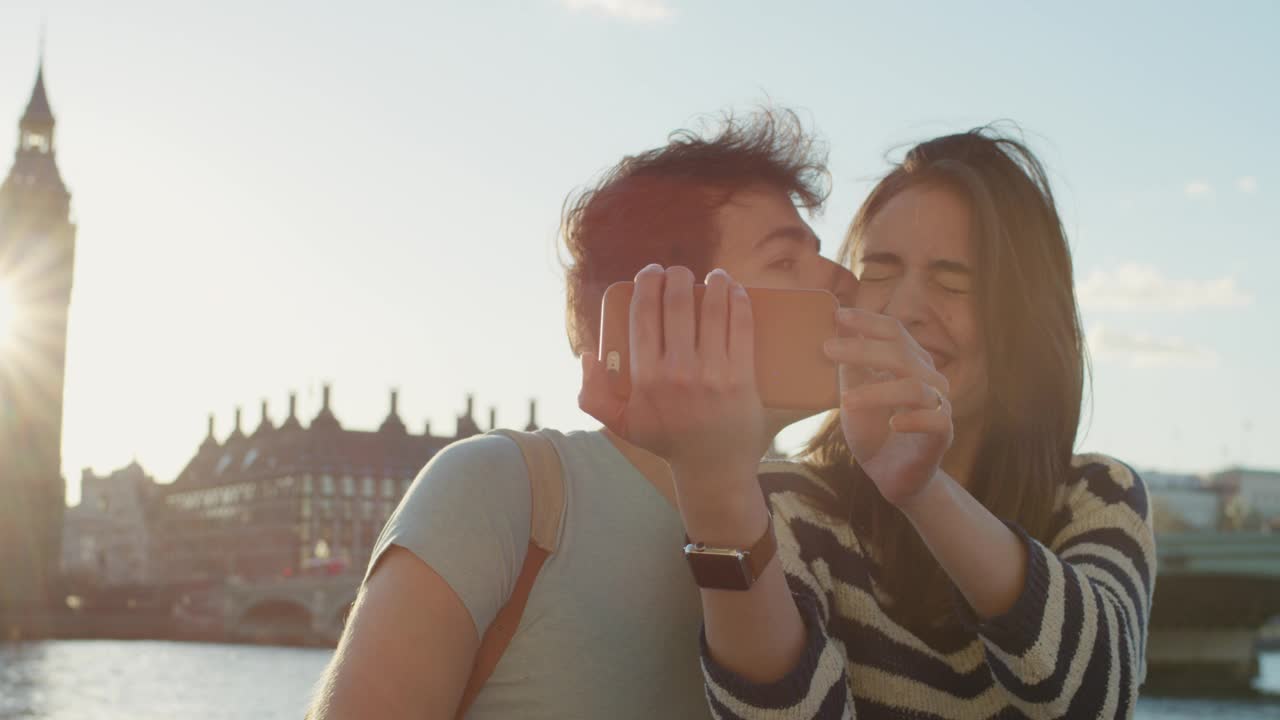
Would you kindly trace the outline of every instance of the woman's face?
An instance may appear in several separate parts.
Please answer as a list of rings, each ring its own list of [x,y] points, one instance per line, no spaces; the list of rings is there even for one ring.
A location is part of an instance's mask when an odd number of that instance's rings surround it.
[[[867,225],[853,259],[853,270],[859,281],[855,306],[894,317],[908,330],[918,343],[931,354],[936,368],[945,375],[950,386],[949,398],[957,421],[980,416],[984,408],[988,384],[984,341],[976,300],[976,268],[968,204],[956,193],[942,187],[918,186],[905,189],[888,201]]]

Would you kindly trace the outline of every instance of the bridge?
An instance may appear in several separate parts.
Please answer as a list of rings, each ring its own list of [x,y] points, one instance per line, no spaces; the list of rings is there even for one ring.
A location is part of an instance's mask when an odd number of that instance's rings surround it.
[[[1261,628],[1269,619],[1280,616],[1280,534],[1258,533],[1179,533],[1157,535],[1158,571],[1147,652],[1148,686],[1165,689],[1234,691],[1249,690],[1258,670],[1258,642]]]
[[[336,645],[357,594],[362,573],[345,574],[263,579],[252,582],[232,579],[210,592],[207,599],[208,611],[203,619],[207,630],[231,639],[247,642],[278,644]]]
[[[1247,691],[1258,671],[1257,643],[1262,626],[1280,614],[1280,534],[1252,533],[1176,533],[1157,536],[1158,572],[1147,653],[1149,686],[1169,689]],[[213,601],[223,635],[244,641],[333,645],[340,635],[362,577],[356,572],[330,576],[283,578],[252,582],[227,582]]]

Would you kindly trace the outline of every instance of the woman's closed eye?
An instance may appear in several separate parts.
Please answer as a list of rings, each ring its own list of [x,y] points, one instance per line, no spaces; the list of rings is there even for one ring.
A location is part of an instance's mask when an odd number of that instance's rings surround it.
[[[879,282],[889,280],[895,276],[895,273],[885,270],[874,271],[864,270],[862,274],[857,278],[861,282]]]
[[[945,292],[956,295],[964,295],[970,293],[972,289],[970,277],[949,273],[942,276],[933,278],[935,285]]]
[[[860,282],[872,283],[890,280],[901,274],[902,270],[900,263],[875,260],[862,262],[859,267],[855,264],[855,272]]]

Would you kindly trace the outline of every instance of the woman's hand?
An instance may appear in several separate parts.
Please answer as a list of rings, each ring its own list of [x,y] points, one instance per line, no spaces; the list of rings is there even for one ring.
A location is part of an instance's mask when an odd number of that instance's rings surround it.
[[[932,358],[895,318],[854,308],[838,310],[838,337],[826,342],[826,354],[840,364],[842,429],[853,456],[889,502],[901,508],[907,505],[933,481],[943,456],[952,443],[954,433],[946,378],[935,369]]]

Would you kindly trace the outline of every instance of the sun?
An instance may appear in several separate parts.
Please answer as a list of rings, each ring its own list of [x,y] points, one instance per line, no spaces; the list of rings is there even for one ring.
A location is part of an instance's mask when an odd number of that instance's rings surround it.
[[[16,338],[17,308],[7,284],[0,280],[0,351],[5,350],[12,342]]]

